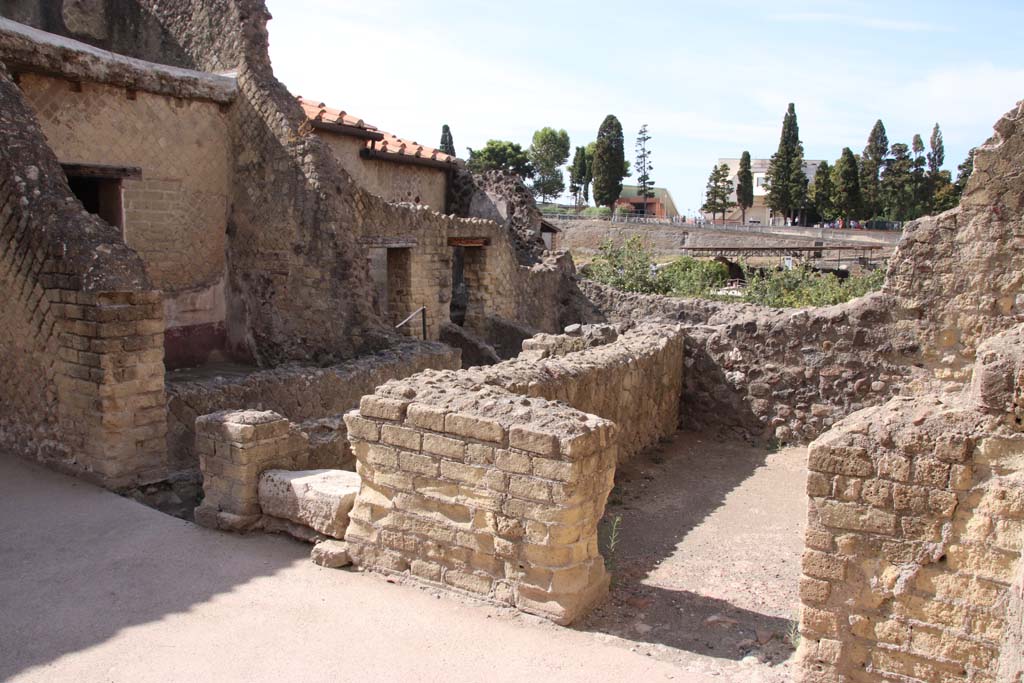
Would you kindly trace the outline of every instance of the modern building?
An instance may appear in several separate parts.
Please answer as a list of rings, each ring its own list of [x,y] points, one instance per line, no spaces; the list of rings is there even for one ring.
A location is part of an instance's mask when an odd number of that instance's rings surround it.
[[[631,206],[633,214],[659,218],[672,219],[678,217],[679,213],[672,197],[667,188],[653,187],[654,197],[645,197],[639,196],[639,187],[635,185],[623,185],[622,191],[614,206]]]
[[[770,159],[751,159],[751,169],[753,177],[753,204],[746,212],[746,220],[748,224],[758,224],[769,225],[774,217],[776,222],[785,221],[786,216],[774,216],[772,210],[766,205],[767,188],[766,175]],[[729,177],[735,187],[739,170],[740,158],[721,158],[717,160],[717,165],[726,164],[731,172]],[[804,172],[809,181],[813,179],[821,160],[804,160]],[[737,205],[725,214],[725,222],[742,222],[743,215],[740,209]],[[730,200],[736,202],[735,188]],[[705,215],[708,219],[712,218],[709,213]]]

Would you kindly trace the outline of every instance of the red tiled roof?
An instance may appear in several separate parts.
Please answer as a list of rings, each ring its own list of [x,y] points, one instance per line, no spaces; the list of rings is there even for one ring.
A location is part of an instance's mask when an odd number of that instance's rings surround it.
[[[456,157],[444,153],[436,149],[425,146],[413,141],[408,141],[378,128],[344,111],[328,107],[323,103],[317,103],[299,96],[297,99],[309,120],[343,125],[358,128],[383,135],[383,140],[378,141],[368,140],[366,144],[367,149],[373,149],[378,153],[384,153],[400,157],[405,156],[429,159],[445,163],[456,163]]]

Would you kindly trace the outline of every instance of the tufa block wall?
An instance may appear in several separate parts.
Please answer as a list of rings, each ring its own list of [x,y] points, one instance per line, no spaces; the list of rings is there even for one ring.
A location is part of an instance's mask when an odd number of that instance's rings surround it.
[[[199,417],[195,423],[196,447],[203,476],[204,499],[195,512],[196,523],[213,528],[240,531],[254,527],[263,518],[258,493],[260,475],[268,469],[305,470],[309,447],[306,437],[286,419],[272,411],[241,410],[237,411],[227,410]]]
[[[152,289],[139,257],[122,242],[116,230],[85,212],[73,198],[55,155],[49,150],[26,101],[4,68],[0,68],[0,132],[5,142],[0,157],[0,283],[11,296],[0,313],[0,349],[16,360],[0,367],[0,439],[6,448],[33,456],[115,487],[159,479],[164,457],[163,389],[162,374],[163,319],[159,293]]]
[[[519,360],[462,371],[427,372],[381,386],[345,418],[363,482],[346,536],[355,564],[387,572],[407,572],[415,578],[482,596],[568,624],[602,596],[608,584],[596,542],[596,525],[601,518],[617,462],[676,430],[682,377],[682,331],[676,326],[649,323],[628,331],[612,343],[536,362]],[[600,417],[580,411],[584,405],[610,413]]]
[[[1024,437],[1020,426],[1024,373],[1024,328],[1019,327],[982,345],[973,388],[957,397],[896,398],[885,405],[853,414],[812,444],[809,451],[808,520],[800,593],[803,608],[801,616],[800,681],[893,681],[935,683],[957,681],[1016,681],[1023,671],[1011,653],[1021,636],[1019,624],[1009,620],[1024,547]]]
[[[684,337],[682,327],[674,324],[642,323],[625,332],[613,342],[535,361],[530,353],[524,353],[523,358],[465,371],[468,377],[483,384],[501,387],[513,393],[564,402],[584,412],[600,416],[615,423],[620,437],[619,458],[620,463],[678,430],[684,371]],[[532,341],[526,340],[523,347],[533,346]]]
[[[571,622],[605,594],[609,581],[598,549],[597,528],[614,476],[616,439],[612,423],[541,399],[525,399],[466,380],[437,384],[426,374],[362,398],[360,409],[345,416],[363,482],[345,534],[354,563],[383,572],[407,572],[413,578],[522,609],[564,623]]]
[[[213,285],[223,277],[229,187],[227,119],[220,104],[203,100],[192,100],[142,91],[129,98],[123,88],[92,82],[77,82],[29,73],[20,75],[19,85],[36,114],[50,147],[62,162],[141,167],[143,178],[123,180],[124,240],[143,257],[150,280],[166,294]]]

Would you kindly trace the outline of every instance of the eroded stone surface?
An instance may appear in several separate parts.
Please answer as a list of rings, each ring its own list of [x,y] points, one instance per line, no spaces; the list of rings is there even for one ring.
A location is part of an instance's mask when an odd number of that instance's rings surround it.
[[[260,475],[258,491],[260,508],[263,514],[288,520],[311,528],[329,537],[341,539],[348,525],[348,518],[360,485],[359,474],[342,470],[321,470],[291,471],[274,469],[265,471]]]

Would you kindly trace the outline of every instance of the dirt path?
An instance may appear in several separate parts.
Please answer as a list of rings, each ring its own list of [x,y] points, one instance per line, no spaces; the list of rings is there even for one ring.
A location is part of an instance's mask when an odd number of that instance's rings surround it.
[[[805,449],[787,449],[774,453],[734,443],[720,443],[695,434],[679,434],[672,442],[620,469],[603,526],[603,551],[605,555],[613,520],[619,517],[617,546],[611,560],[616,577],[611,598],[577,628],[610,636],[607,640],[654,657],[675,663],[694,673],[715,673],[739,681],[784,681],[789,680],[790,630],[798,602],[797,587],[805,510]]]
[[[699,437],[681,436],[672,444],[624,469],[609,514],[622,516],[613,595],[604,607],[571,630],[522,614],[388,582],[380,576],[319,568],[308,561],[309,547],[284,537],[232,535],[203,529],[73,479],[0,455],[0,681],[158,682],[184,680],[261,681],[303,680],[538,681],[783,681],[788,669],[758,662],[758,654],[775,662],[790,655],[782,640],[793,603],[803,507],[802,452],[793,450],[771,455],[740,446],[702,442]],[[773,635],[768,645],[756,646],[757,629]]]

